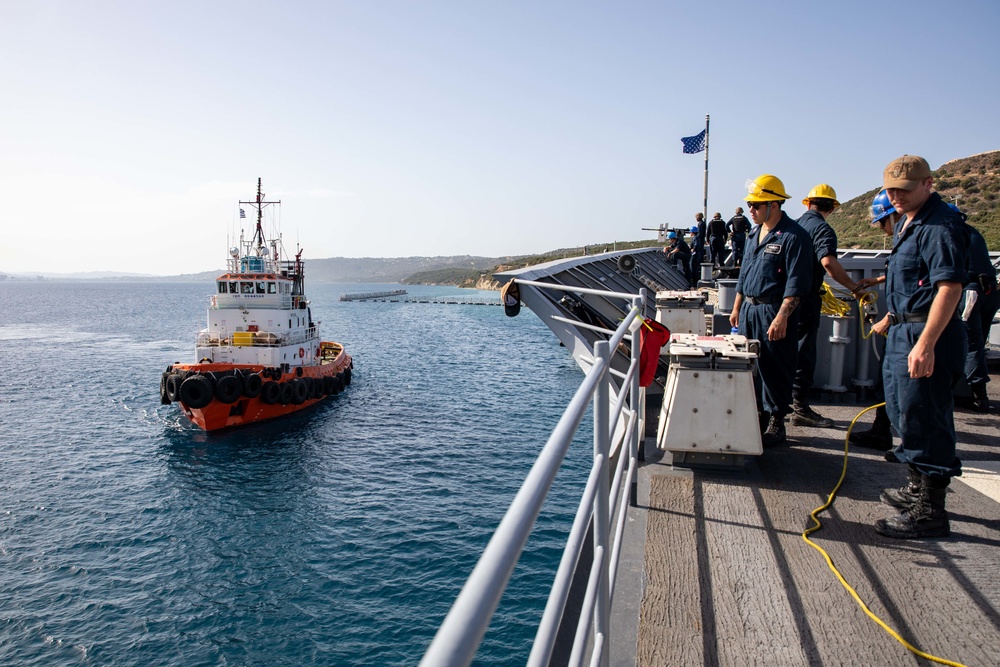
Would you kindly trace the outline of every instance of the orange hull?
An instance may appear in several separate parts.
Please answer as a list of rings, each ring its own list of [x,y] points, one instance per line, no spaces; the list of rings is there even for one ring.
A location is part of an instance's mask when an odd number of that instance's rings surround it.
[[[213,431],[274,419],[309,407],[343,391],[351,381],[352,358],[343,352],[335,358],[316,365],[279,368],[221,363],[175,364],[168,368],[161,381],[161,403],[176,402],[185,416],[202,429]],[[190,386],[185,386],[190,378]]]

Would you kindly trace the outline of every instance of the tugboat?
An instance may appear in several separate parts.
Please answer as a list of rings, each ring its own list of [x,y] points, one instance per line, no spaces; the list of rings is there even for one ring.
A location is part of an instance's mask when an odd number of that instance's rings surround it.
[[[265,239],[263,216],[265,208],[282,202],[265,202],[260,178],[255,201],[240,201],[240,219],[245,217],[244,205],[256,208],[256,229],[248,241],[241,230],[239,246],[231,248],[227,262],[227,272],[218,277],[207,313],[207,327],[196,335],[196,364],[172,363],[162,374],[160,384],[161,404],[177,403],[184,415],[202,429],[212,431],[268,420],[307,408],[344,390],[351,382],[353,362],[340,343],[320,340],[318,322],[314,322],[304,288],[304,267],[299,248],[293,261],[286,258],[279,233]]]

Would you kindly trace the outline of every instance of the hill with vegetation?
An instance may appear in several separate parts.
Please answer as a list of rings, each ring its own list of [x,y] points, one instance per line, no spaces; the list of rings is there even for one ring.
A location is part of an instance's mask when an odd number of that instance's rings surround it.
[[[982,233],[991,251],[1000,251],[1000,151],[993,151],[947,162],[931,173],[934,177],[934,188],[948,203],[956,203],[968,217],[968,221]],[[880,185],[844,203],[827,220],[837,232],[840,247],[866,249],[883,248],[886,238],[879,228],[871,228],[870,204],[880,189]]]

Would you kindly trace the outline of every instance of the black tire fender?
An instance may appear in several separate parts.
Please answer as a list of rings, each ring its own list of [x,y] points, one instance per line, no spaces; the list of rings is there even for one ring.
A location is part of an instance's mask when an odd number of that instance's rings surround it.
[[[236,375],[227,375],[217,380],[214,390],[215,397],[222,403],[231,404],[235,402],[239,399],[243,391],[242,383]]]
[[[278,382],[268,380],[268,381],[263,384],[260,395],[261,401],[266,404],[271,405],[278,403],[281,397],[281,388]]]
[[[301,378],[297,378],[288,383],[291,385],[293,393],[292,403],[296,405],[302,404],[308,396],[308,386]]]
[[[295,392],[291,382],[279,383],[280,397],[279,401],[283,406],[293,402],[295,394]]]
[[[250,399],[258,397],[261,393],[264,384],[263,380],[259,374],[250,374],[244,378],[243,387],[243,396]]]
[[[190,409],[200,409],[205,407],[212,401],[213,395],[213,389],[212,382],[207,376],[199,374],[195,374],[186,378],[180,386],[179,397],[181,402]]]
[[[166,396],[170,402],[176,402],[180,400],[180,389],[184,379],[183,375],[179,373],[172,373],[167,376],[165,386]]]

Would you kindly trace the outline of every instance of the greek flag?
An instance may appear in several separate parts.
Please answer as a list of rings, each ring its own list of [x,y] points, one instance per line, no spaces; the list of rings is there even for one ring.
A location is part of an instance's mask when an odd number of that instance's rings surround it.
[[[706,130],[702,130],[699,134],[688,137],[682,137],[681,141],[683,146],[682,152],[685,154],[694,154],[705,150],[706,146]]]
[[[244,209],[240,208],[240,218],[243,219],[246,217]]]

